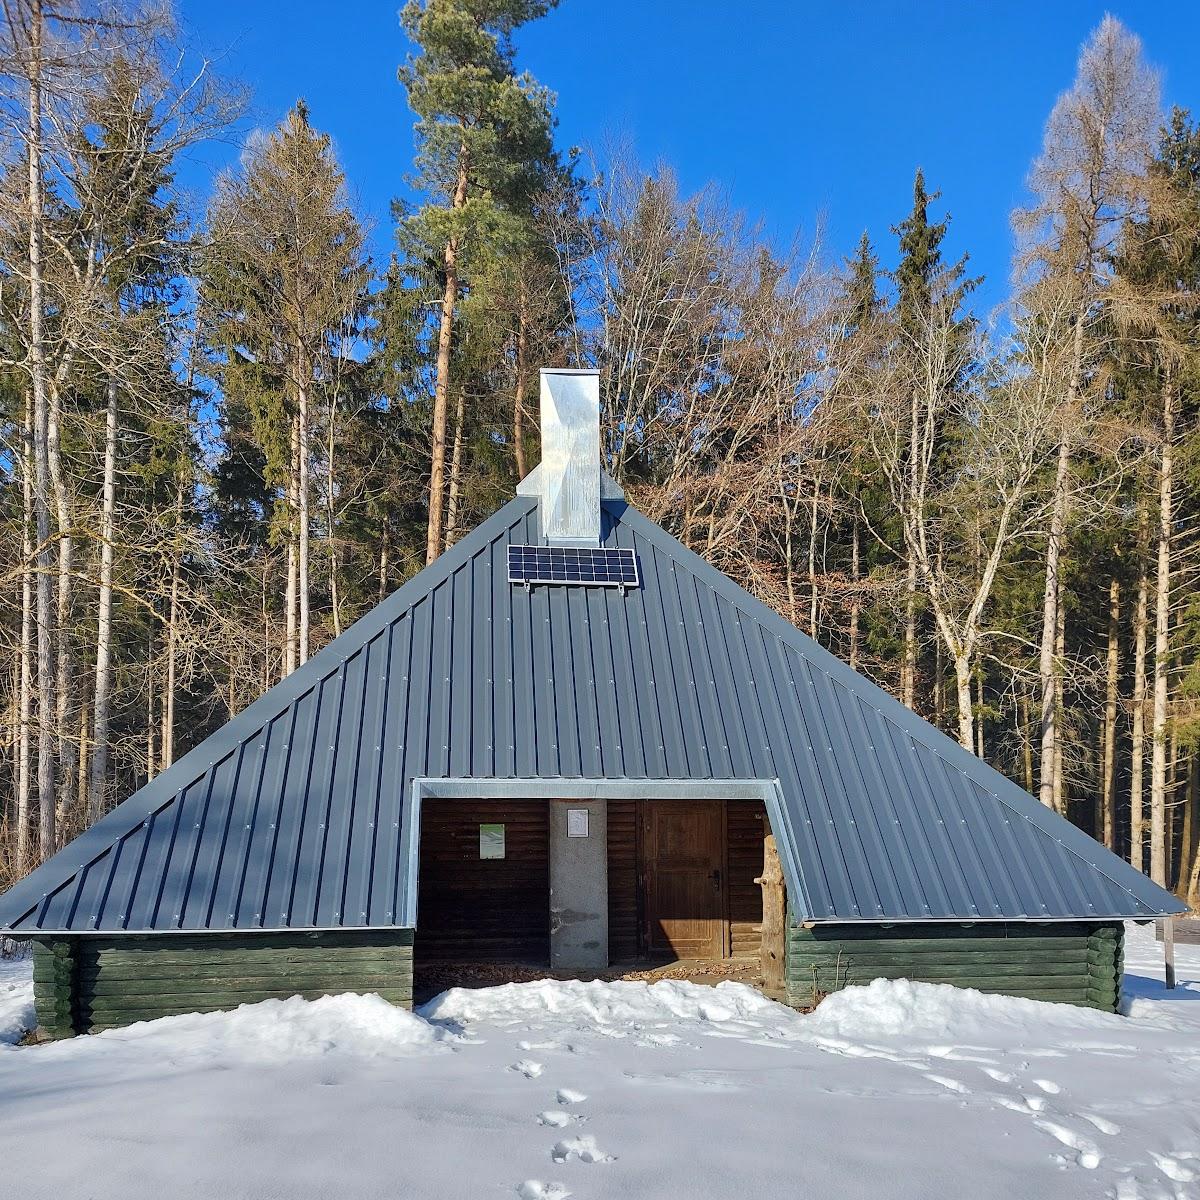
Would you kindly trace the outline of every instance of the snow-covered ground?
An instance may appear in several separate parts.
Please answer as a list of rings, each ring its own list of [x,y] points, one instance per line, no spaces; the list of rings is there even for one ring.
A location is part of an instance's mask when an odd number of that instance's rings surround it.
[[[959,1196],[1013,1200],[1179,1200],[1200,1196],[1200,947],[1177,947],[1182,989],[1167,994],[1152,932],[1131,927],[1127,951],[1128,1018],[929,985],[882,981],[835,995],[807,1018],[772,1003],[741,985],[541,983],[445,994],[415,1016],[368,996],[270,1002],[230,1013],[176,1018],[42,1047],[0,1049],[0,1198],[215,1198],[436,1200],[606,1198],[888,1200]],[[28,963],[0,965],[0,1042],[29,1018]]]

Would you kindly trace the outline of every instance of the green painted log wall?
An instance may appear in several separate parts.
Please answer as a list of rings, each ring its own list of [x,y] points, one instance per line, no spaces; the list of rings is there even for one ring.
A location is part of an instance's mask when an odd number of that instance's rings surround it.
[[[298,995],[308,999],[345,992],[374,993],[406,1009],[412,1002],[412,930],[266,934],[220,934],[100,937],[80,937],[35,946],[34,975],[36,1011],[42,1037],[53,1038],[117,1027],[164,1016],[231,1009],[243,1004]]]
[[[1035,924],[1015,922],[991,922],[965,926],[946,924],[865,925],[818,925],[806,928],[789,918],[787,949],[787,1002],[798,1007],[809,1007],[824,995],[852,984],[865,984],[877,978],[902,978],[974,988],[982,991],[1089,1006],[1113,1012],[1118,1008],[1123,964],[1123,927],[1118,923]]]

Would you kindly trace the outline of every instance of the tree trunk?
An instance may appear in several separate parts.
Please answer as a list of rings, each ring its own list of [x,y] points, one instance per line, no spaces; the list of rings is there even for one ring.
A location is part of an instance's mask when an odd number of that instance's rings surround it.
[[[387,595],[389,558],[389,530],[386,522],[381,536],[378,575],[378,584],[377,599],[381,604]]]
[[[461,497],[461,475],[462,467],[464,408],[464,394],[461,388],[456,398],[455,429],[449,476],[447,510],[444,538],[444,546],[448,549],[457,538]]]
[[[1024,780],[1026,790],[1032,794],[1035,786],[1034,779],[1032,746],[1033,738],[1033,726],[1030,700],[1027,692],[1022,691],[1021,701],[1023,740],[1023,757]]]
[[[817,550],[819,519],[820,483],[814,479],[813,492],[810,504],[807,559],[807,573],[809,589],[809,612],[808,617],[809,635],[814,641],[818,641],[819,607],[819,598],[817,564]]]
[[[1114,575],[1110,581],[1109,594],[1109,614],[1107,660],[1107,683],[1103,742],[1102,827],[1104,845],[1111,850],[1115,850],[1116,834],[1116,750],[1119,674],[1120,588],[1119,578]]]
[[[851,536],[851,571],[852,589],[850,613],[849,644],[849,665],[852,670],[857,670],[859,653],[859,630],[861,606],[861,599],[859,594],[860,572],[859,526],[856,515],[852,523]]]
[[[1062,665],[1056,656],[1060,562],[1066,515],[1067,483],[1071,456],[1068,436],[1064,431],[1058,454],[1051,519],[1048,536],[1043,597],[1042,630],[1039,657],[1039,676],[1041,688],[1040,759],[1039,800],[1048,807],[1057,808],[1059,797],[1054,784],[1056,759],[1060,738],[1058,722]]]
[[[21,464],[22,478],[22,544],[20,656],[19,673],[17,772],[16,776],[17,872],[21,877],[32,867],[31,818],[32,778],[32,752],[34,604],[34,544],[32,533],[34,517],[33,409],[32,394],[27,390],[25,400],[25,420],[22,432]]]
[[[61,822],[74,806],[77,767],[79,748],[74,738],[74,702],[77,681],[72,662],[71,623],[74,557],[70,498],[62,462],[61,445],[62,412],[60,388],[51,384],[48,424],[48,461],[58,529],[58,567],[55,626],[56,642],[56,729],[59,768],[57,781],[56,822]]]
[[[301,666],[308,660],[311,641],[310,614],[310,430],[309,397],[311,381],[311,371],[305,354],[301,351],[298,355],[297,474],[297,517],[298,523],[297,578],[299,614],[298,641],[298,661]]]
[[[513,436],[516,474],[519,482],[528,473],[524,441],[525,437],[525,399],[528,345],[527,292],[523,281],[519,288],[516,348],[514,399],[513,416]]]
[[[979,715],[975,718],[976,728],[976,754],[981,759],[985,759],[985,734],[983,713],[984,707],[984,681],[982,668],[976,676],[976,710]]]
[[[56,850],[55,811],[55,745],[52,715],[55,711],[52,594],[53,561],[50,528],[49,413],[43,317],[42,243],[44,211],[41,139],[42,123],[42,42],[44,18],[41,0],[31,0],[31,36],[28,78],[28,153],[29,365],[33,398],[34,520],[37,545],[36,617],[38,741],[37,782],[39,817],[39,857],[45,859]]]
[[[1065,660],[1065,609],[1061,577],[1055,606],[1056,618],[1056,627],[1054,651],[1056,683],[1055,688],[1056,705],[1055,718],[1055,728],[1057,732],[1052,749],[1053,766],[1051,799],[1053,808],[1063,815],[1067,815],[1068,802],[1064,782],[1064,690],[1062,685]]]
[[[156,762],[155,731],[158,720],[156,709],[156,694],[154,686],[153,645],[153,635],[151,634],[147,647],[146,670],[147,687],[146,700],[146,771],[147,783],[154,778],[157,770]]]
[[[291,422],[291,468],[287,493],[288,540],[287,565],[287,577],[285,593],[286,619],[285,623],[284,676],[290,675],[296,669],[298,636],[297,613],[297,573],[298,569],[297,540],[298,477],[299,463],[298,419]]]
[[[1061,810],[1062,794],[1054,779],[1061,780],[1062,734],[1060,727],[1063,659],[1056,651],[1059,643],[1058,630],[1061,625],[1061,559],[1068,503],[1068,488],[1072,453],[1071,428],[1080,388],[1084,343],[1084,319],[1080,311],[1074,325],[1071,370],[1067,385],[1055,479],[1050,527],[1047,540],[1039,671],[1042,694],[1040,783],[1039,798],[1043,804]]]
[[[1196,755],[1190,753],[1187,758],[1187,778],[1185,795],[1183,803],[1183,815],[1180,844],[1177,891],[1185,901],[1200,838],[1200,780]]]
[[[974,752],[974,732],[973,705],[971,691],[971,671],[970,658],[963,654],[955,654],[954,659],[957,704],[958,736],[961,745],[970,752]]]
[[[781,994],[785,988],[786,944],[786,904],[785,881],[774,835],[766,834],[764,838],[764,858],[762,874],[754,881],[762,888],[761,965],[764,987],[768,994]]]
[[[1145,721],[1147,637],[1148,614],[1147,515],[1142,508],[1139,512],[1138,530],[1139,579],[1134,622],[1135,645],[1131,709],[1130,850],[1130,863],[1140,871],[1145,867],[1144,842],[1144,788],[1143,781],[1145,750],[1144,745]]]
[[[118,391],[116,377],[111,374],[108,380],[100,530],[101,547],[93,705],[93,747],[89,766],[87,792],[87,816],[89,824],[94,823],[102,814],[107,771],[110,705],[115,514],[115,483],[118,428]]]
[[[443,257],[445,281],[439,325],[434,404],[431,435],[431,467],[427,532],[426,563],[432,563],[441,552],[443,541],[443,515],[445,484],[446,433],[448,413],[449,380],[453,325],[458,293],[458,264],[459,242],[456,234],[447,239]],[[451,207],[456,211],[466,204],[468,180],[468,161],[466,147],[460,145],[458,171]]]
[[[174,735],[176,723],[176,706],[178,655],[179,595],[181,583],[181,555],[177,536],[183,520],[183,493],[181,488],[177,493],[175,509],[176,544],[173,548],[171,582],[168,601],[168,613],[166,633],[166,682],[162,700],[161,761],[164,769],[174,762]]]
[[[1159,486],[1159,517],[1157,537],[1157,564],[1155,590],[1155,633],[1152,728],[1151,821],[1151,878],[1161,886],[1167,886],[1166,827],[1166,789],[1170,620],[1173,477],[1173,445],[1175,418],[1174,380],[1170,368],[1164,368],[1161,388],[1163,436]]]
[[[902,677],[902,699],[904,704],[911,709],[915,708],[916,652],[916,607],[917,563],[911,549],[908,553],[907,569],[904,643]]]
[[[326,453],[326,537],[329,566],[330,599],[335,637],[340,636],[342,629],[340,605],[340,589],[335,496],[336,492],[336,397],[335,403],[331,404],[328,411]]]

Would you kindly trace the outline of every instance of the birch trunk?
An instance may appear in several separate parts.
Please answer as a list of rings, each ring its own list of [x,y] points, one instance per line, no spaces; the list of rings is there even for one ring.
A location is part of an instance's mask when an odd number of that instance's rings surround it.
[[[1115,850],[1116,828],[1116,747],[1119,674],[1120,580],[1114,575],[1110,581],[1109,592],[1109,614],[1107,660],[1107,684],[1104,720],[1103,750],[1102,823],[1104,845],[1111,850]]]
[[[454,317],[458,294],[458,236],[451,236],[446,242],[443,258],[445,280],[439,326],[434,403],[431,436],[431,467],[427,532],[426,563],[432,563],[441,552],[443,544],[443,512],[445,484],[446,432],[448,409],[450,363]],[[468,163],[466,147],[460,146],[458,170],[451,206],[453,211],[461,209],[467,203]]]
[[[1055,809],[1059,807],[1060,796],[1055,786],[1055,765],[1059,744],[1058,714],[1061,688],[1061,666],[1056,653],[1057,641],[1059,580],[1061,548],[1065,524],[1067,485],[1070,463],[1069,438],[1064,430],[1057,460],[1053,502],[1046,554],[1046,564],[1043,597],[1042,630],[1039,654],[1039,676],[1041,687],[1040,752],[1039,798],[1042,804]]]
[[[1166,808],[1170,604],[1171,600],[1171,562],[1173,479],[1173,443],[1175,419],[1174,379],[1169,368],[1165,368],[1161,386],[1163,438],[1159,482],[1159,512],[1155,590],[1155,631],[1152,722],[1151,824],[1150,842],[1151,878],[1162,887],[1167,885]]]
[[[93,745],[88,771],[87,794],[87,817],[90,825],[102,815],[107,770],[110,710],[115,511],[115,485],[118,420],[118,391],[115,375],[108,379],[100,529],[101,541],[93,709]]]
[[[976,754],[981,759],[985,759],[985,734],[983,714],[984,702],[984,683],[982,671],[976,677],[976,711],[980,714],[976,719]]]
[[[1043,804],[1061,811],[1062,799],[1061,788],[1055,788],[1055,778],[1061,779],[1061,731],[1059,727],[1061,700],[1063,660],[1056,652],[1061,590],[1061,552],[1065,532],[1071,457],[1071,427],[1079,394],[1083,355],[1084,319],[1081,311],[1075,322],[1070,373],[1067,385],[1055,479],[1051,519],[1047,542],[1039,668],[1042,696],[1041,727],[1040,731],[1041,749],[1039,798]]]
[[[378,585],[377,598],[380,603],[385,599],[387,592],[389,557],[389,531],[386,524],[381,537],[378,576]]]
[[[971,669],[970,656],[963,654],[955,654],[954,659],[957,705],[958,735],[960,744],[969,751],[974,751],[974,732],[973,705],[971,691]]]

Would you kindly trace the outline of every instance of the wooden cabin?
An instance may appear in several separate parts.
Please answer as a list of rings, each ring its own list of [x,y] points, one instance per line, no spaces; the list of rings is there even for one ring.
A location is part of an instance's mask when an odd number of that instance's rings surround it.
[[[719,960],[758,953],[765,836],[773,836],[786,888],[786,995],[795,1004],[880,976],[934,981],[1115,1010],[1120,996],[1122,923],[1181,912],[1176,899],[822,648],[631,507],[601,468],[597,373],[556,371],[542,376],[543,461],[505,506],[337,639],[0,898],[0,932],[36,941],[35,986],[39,1025],[48,1038],[275,997],[357,991],[411,1003],[414,953],[436,961],[519,962],[590,974],[617,962],[670,957]]]

